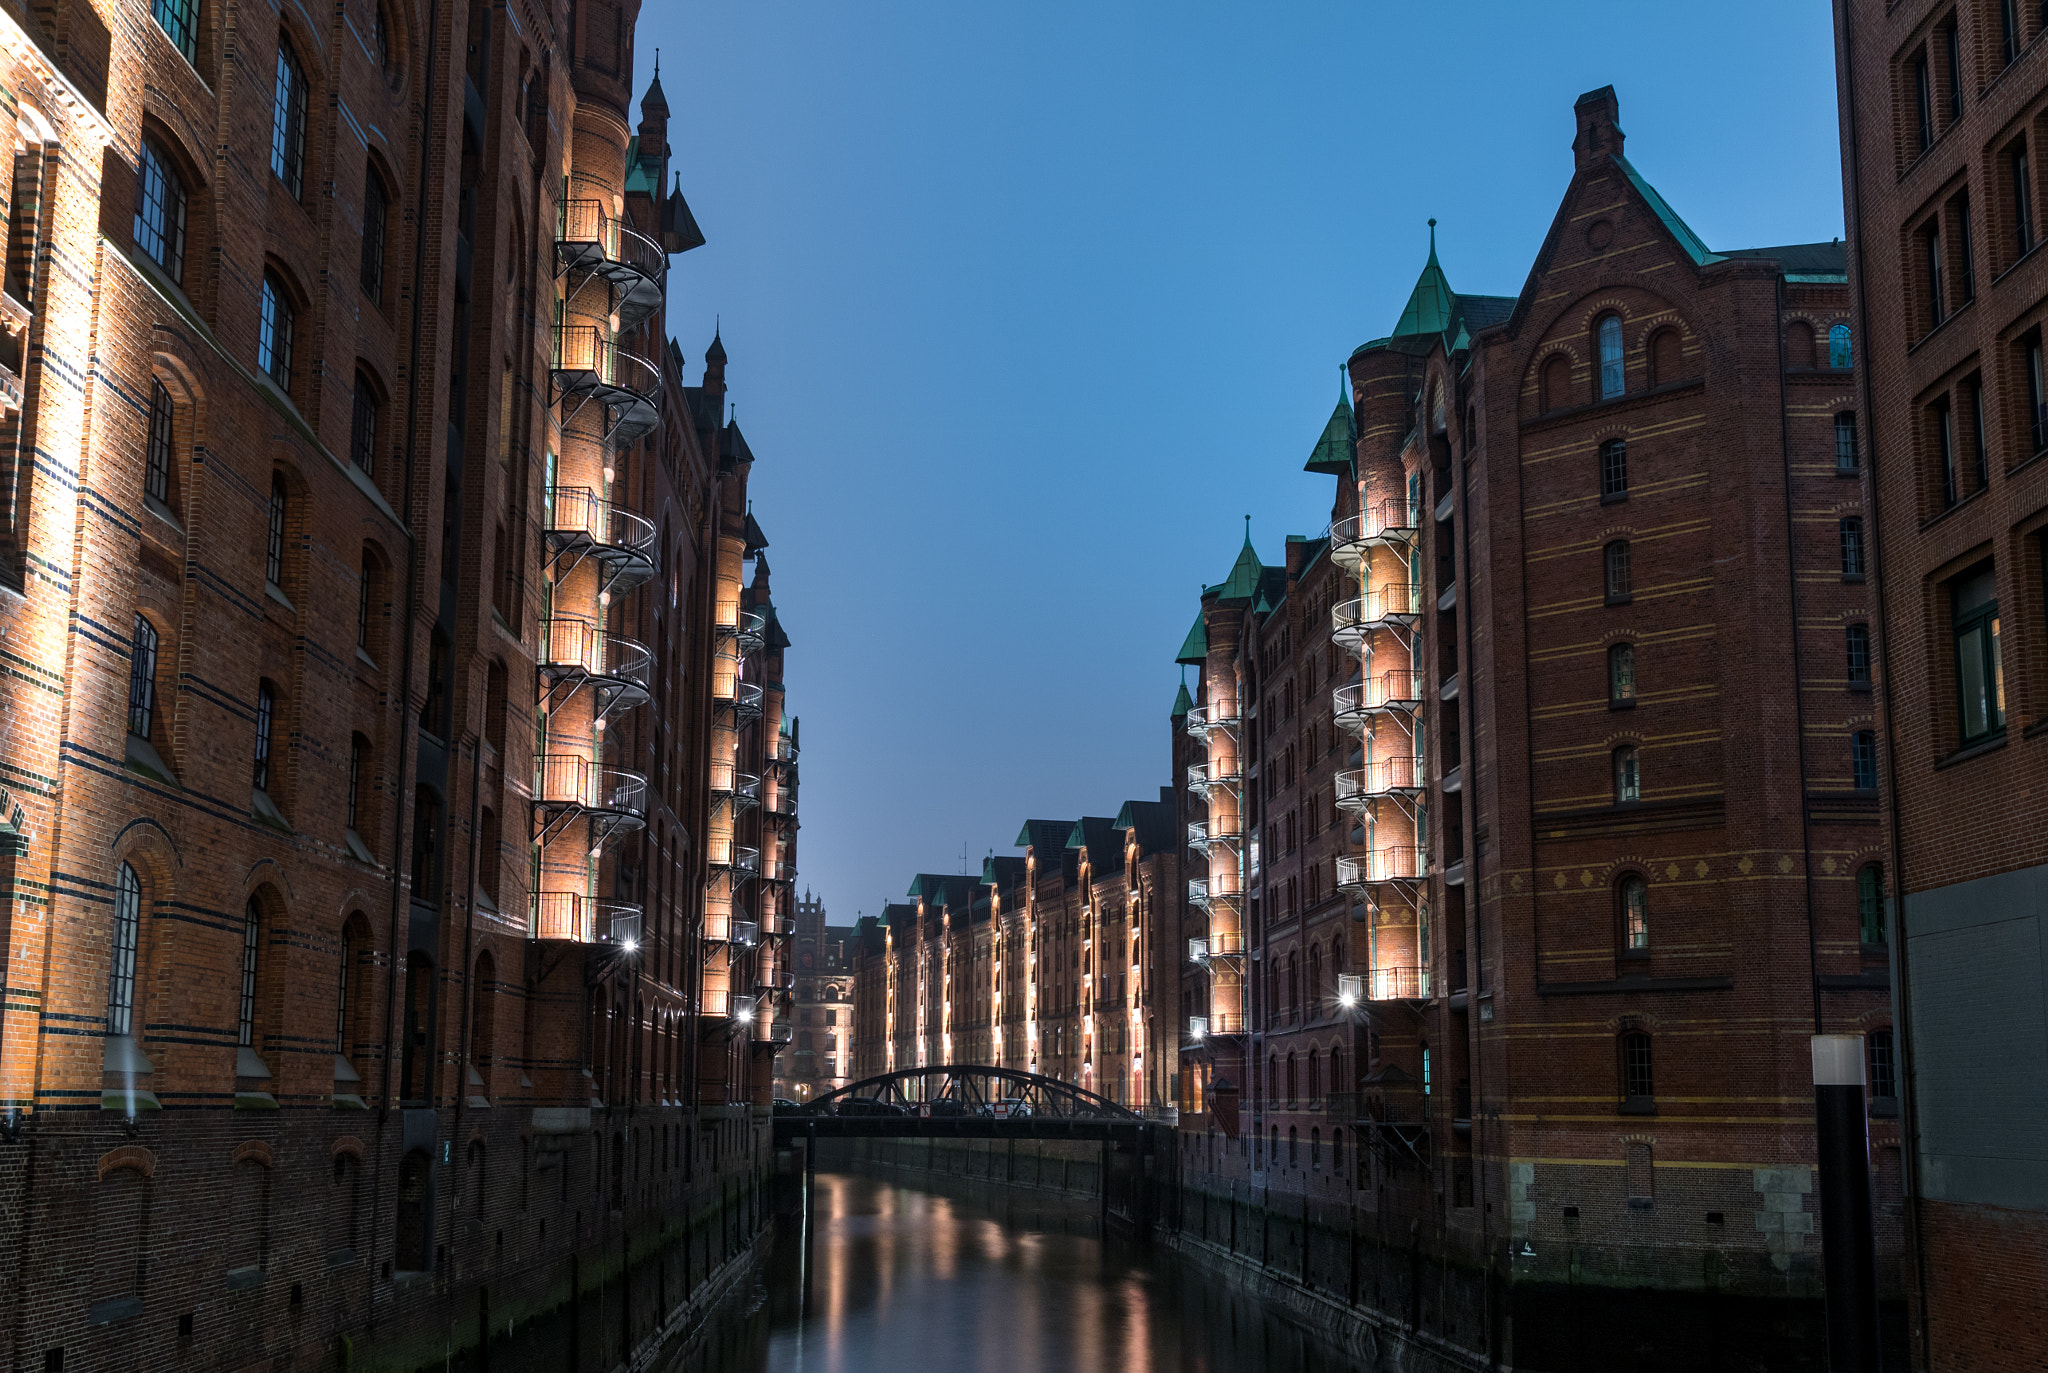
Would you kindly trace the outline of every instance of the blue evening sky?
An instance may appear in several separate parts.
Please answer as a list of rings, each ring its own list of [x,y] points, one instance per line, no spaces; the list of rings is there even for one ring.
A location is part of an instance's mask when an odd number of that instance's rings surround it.
[[[803,736],[800,874],[840,922],[901,896],[913,875],[1009,852],[1023,818],[1113,814],[1167,782],[1175,655],[1206,583],[1225,577],[1249,516],[1258,553],[1279,562],[1286,533],[1317,534],[1327,522],[1334,480],[1299,470],[1337,397],[1340,363],[1358,343],[1389,332],[1425,258],[1429,216],[1454,290],[1517,294],[1570,176],[1573,98],[1615,84],[1631,160],[1713,248],[1827,240],[1842,233],[1833,47],[1827,6],[1732,0],[1710,12],[1661,0],[1563,5],[855,0],[673,0],[643,8],[635,51],[642,90],[659,46],[677,170],[709,244],[675,260],[668,320],[697,380],[715,317],[722,318],[733,398],[756,459],[751,485],[790,648],[786,684]]]

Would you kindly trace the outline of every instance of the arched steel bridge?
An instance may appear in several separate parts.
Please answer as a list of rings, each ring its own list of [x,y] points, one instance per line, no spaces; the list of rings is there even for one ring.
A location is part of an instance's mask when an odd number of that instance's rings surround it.
[[[991,1066],[946,1065],[900,1070],[863,1080],[794,1108],[778,1105],[773,1115],[774,1137],[778,1146],[796,1138],[933,1137],[1106,1140],[1130,1143],[1166,1126],[1079,1087],[1028,1072]]]

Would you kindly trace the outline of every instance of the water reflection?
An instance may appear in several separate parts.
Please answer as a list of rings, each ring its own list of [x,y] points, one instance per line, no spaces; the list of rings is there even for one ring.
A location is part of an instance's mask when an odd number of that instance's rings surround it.
[[[712,1373],[903,1373],[930,1368],[955,1373],[1024,1373],[1045,1368],[1070,1373],[1233,1373],[1350,1367],[1352,1362],[1313,1346],[1301,1333],[1243,1307],[1198,1273],[1177,1269],[1166,1259],[1098,1236],[1094,1203],[1066,1207],[1048,1200],[938,1195],[848,1174],[819,1174],[809,1313],[803,1312],[801,1243],[792,1234],[784,1239],[766,1277],[766,1301],[733,1318],[747,1328],[716,1333],[689,1367]]]

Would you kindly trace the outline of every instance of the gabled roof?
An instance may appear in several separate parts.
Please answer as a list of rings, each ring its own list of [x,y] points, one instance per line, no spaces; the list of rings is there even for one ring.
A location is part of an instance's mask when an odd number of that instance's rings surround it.
[[[1200,666],[1206,664],[1207,652],[1206,627],[1203,613],[1198,609],[1197,616],[1176,657],[1176,663]]]
[[[1025,859],[1014,856],[998,856],[992,854],[985,858],[982,873],[982,884],[1002,888],[1012,887],[1023,879],[1025,872]]]
[[[685,252],[705,244],[706,239],[686,201],[680,188],[680,178],[677,172],[674,186],[667,198],[662,202],[660,221],[661,238],[664,251],[670,254]]]
[[[1235,563],[1223,583],[1213,589],[1221,601],[1249,602],[1256,595],[1263,568],[1250,540],[1248,519],[1245,540]]]
[[[914,923],[916,912],[915,906],[907,903],[890,903],[884,906],[879,923],[886,926],[905,927]]]
[[[1396,338],[1441,334],[1450,326],[1455,305],[1455,297],[1438,262],[1434,234],[1436,220],[1430,221],[1430,250],[1426,263],[1396,325],[1392,336]]]
[[[1677,240],[1697,267],[1723,260],[1723,255],[1713,253],[1653,187],[1621,155],[1609,154],[1667,229]]]
[[[1042,856],[1064,848],[1074,825],[1071,821],[1031,819],[1025,821],[1015,842],[1017,847],[1027,847],[1035,849]]]
[[[744,555],[750,556],[770,546],[764,532],[753,515],[750,504],[744,520]]]
[[[1085,852],[1097,876],[1120,871],[1123,865],[1123,852],[1119,829],[1112,817],[1084,816],[1073,828],[1066,847],[1078,853]]]
[[[922,897],[928,906],[936,905],[943,897],[946,874],[920,873],[914,877],[906,894],[913,900]]]
[[[1118,831],[1135,830],[1141,853],[1146,854],[1178,849],[1174,826],[1174,808],[1170,800],[1150,801],[1132,800],[1125,802],[1115,821]]]
[[[1312,451],[1304,469],[1308,472],[1340,476],[1350,475],[1356,452],[1356,429],[1348,382],[1340,382],[1340,395],[1337,405]]]
[[[1193,707],[1193,701],[1184,680],[1179,687],[1170,717],[1174,720],[1184,719]]]
[[[791,642],[780,624],[778,614],[771,604],[767,609],[766,625],[764,632],[764,647],[771,650],[788,648]]]
[[[1722,250],[1721,256],[1733,259],[1767,259],[1777,261],[1783,274],[1791,280],[1846,280],[1846,247],[1839,239],[1833,242]]]

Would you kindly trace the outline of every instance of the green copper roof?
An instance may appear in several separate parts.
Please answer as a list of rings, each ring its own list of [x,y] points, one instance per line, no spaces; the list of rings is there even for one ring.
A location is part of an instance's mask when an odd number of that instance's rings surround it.
[[[1205,621],[1202,613],[1199,609],[1195,620],[1182,645],[1175,661],[1179,664],[1202,665],[1206,663],[1207,647]]]
[[[1698,267],[1724,260],[1723,256],[1713,253],[1662,197],[1632,166],[1624,157],[1614,155],[1614,160],[1666,227],[1678,241]]]
[[[1173,707],[1170,718],[1176,720],[1184,719],[1192,709],[1193,702],[1185,682],[1181,682]]]
[[[1244,544],[1237,559],[1224,583],[1216,589],[1222,601],[1250,601],[1257,592],[1263,568],[1251,543],[1247,520],[1247,529]]]
[[[1427,262],[1393,332],[1395,338],[1442,333],[1450,325],[1453,315],[1454,297],[1438,261],[1434,238],[1435,219],[1430,222],[1430,250]]]
[[[1303,469],[1309,472],[1341,476],[1350,475],[1356,451],[1356,431],[1348,384],[1340,382],[1340,399]]]

